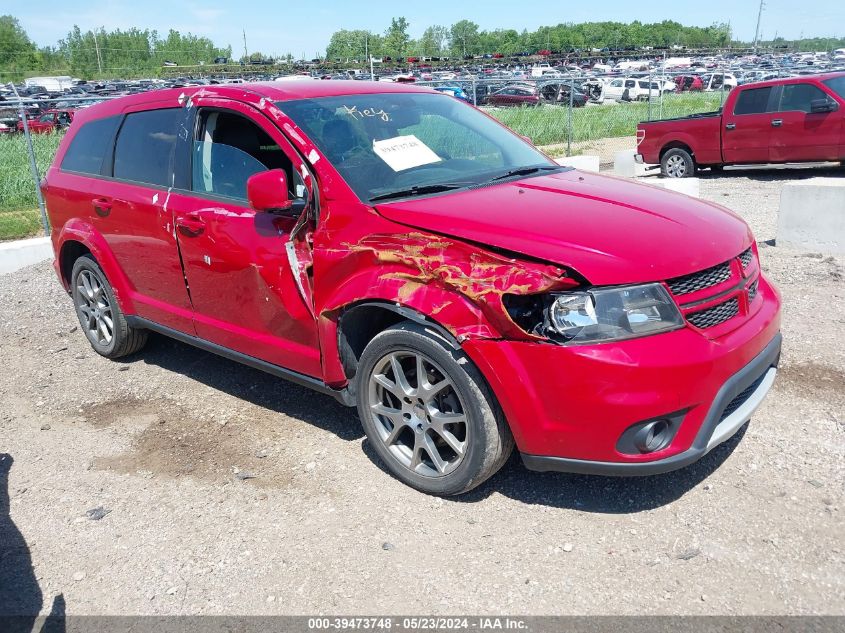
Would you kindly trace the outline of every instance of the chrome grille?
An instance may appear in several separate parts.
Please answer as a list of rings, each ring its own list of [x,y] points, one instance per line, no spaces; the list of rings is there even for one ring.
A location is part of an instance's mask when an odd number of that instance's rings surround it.
[[[749,248],[738,256],[741,262],[743,269],[747,268],[751,262],[753,258],[753,253],[751,248]]]
[[[687,315],[687,320],[698,328],[709,328],[724,323],[738,314],[739,308],[737,299],[733,298],[727,302],[696,312]]]
[[[721,283],[729,279],[731,275],[730,261],[729,261],[698,272],[668,280],[667,284],[674,295],[683,295],[698,291]]]

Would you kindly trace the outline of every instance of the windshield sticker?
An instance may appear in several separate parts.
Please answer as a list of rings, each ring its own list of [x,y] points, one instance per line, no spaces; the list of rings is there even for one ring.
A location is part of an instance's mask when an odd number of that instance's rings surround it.
[[[414,135],[406,135],[383,140],[373,141],[373,150],[390,168],[397,172],[424,165],[440,162],[441,158]]]
[[[362,110],[358,110],[357,106],[352,106],[342,105],[345,113],[353,118],[358,120],[366,118],[379,118],[384,122],[389,122],[391,119],[389,114],[384,109],[366,108]]]

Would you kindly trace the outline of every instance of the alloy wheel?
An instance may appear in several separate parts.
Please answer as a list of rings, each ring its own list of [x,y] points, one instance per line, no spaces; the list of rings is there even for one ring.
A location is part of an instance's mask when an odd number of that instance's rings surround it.
[[[666,162],[666,170],[669,176],[677,178],[683,177],[685,175],[687,168],[686,163],[682,157],[677,155],[673,155],[668,158]]]
[[[104,284],[95,273],[89,270],[82,270],[77,277],[77,310],[80,318],[80,322],[90,340],[100,346],[107,346],[111,344],[113,338],[114,328],[112,309]]]
[[[467,451],[469,427],[463,403],[452,381],[437,363],[421,353],[409,350],[392,352],[384,356],[375,364],[369,379],[369,408],[378,436],[398,463],[416,474],[428,477],[442,477],[454,471],[463,460]]]

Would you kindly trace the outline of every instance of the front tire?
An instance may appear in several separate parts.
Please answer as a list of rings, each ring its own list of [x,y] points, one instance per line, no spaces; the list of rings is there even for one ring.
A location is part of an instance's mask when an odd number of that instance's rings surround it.
[[[134,353],[141,349],[146,342],[148,331],[129,327],[105,275],[94,258],[85,254],[75,261],[71,275],[71,293],[81,327],[93,349],[99,354],[107,358],[114,359]]]
[[[664,177],[671,178],[679,178],[690,177],[694,175],[695,165],[693,158],[688,151],[682,148],[672,148],[664,153],[661,159],[661,172]]]
[[[374,337],[362,354],[357,374],[358,411],[366,434],[377,455],[395,477],[417,490],[437,496],[457,495],[475,488],[498,471],[512,452],[514,441],[493,394],[478,370],[463,352],[453,349],[436,333],[416,323],[404,322],[391,327]]]

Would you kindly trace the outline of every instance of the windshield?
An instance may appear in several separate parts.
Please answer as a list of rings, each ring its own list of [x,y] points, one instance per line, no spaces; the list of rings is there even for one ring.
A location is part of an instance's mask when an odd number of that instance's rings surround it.
[[[421,93],[381,93],[280,102],[279,106],[316,144],[362,201],[370,201],[404,191],[410,196],[469,186],[502,177],[515,170],[533,167],[544,170],[558,166],[525,141],[472,107],[445,95]]]
[[[842,98],[845,99],[845,75],[837,77],[822,82]]]

